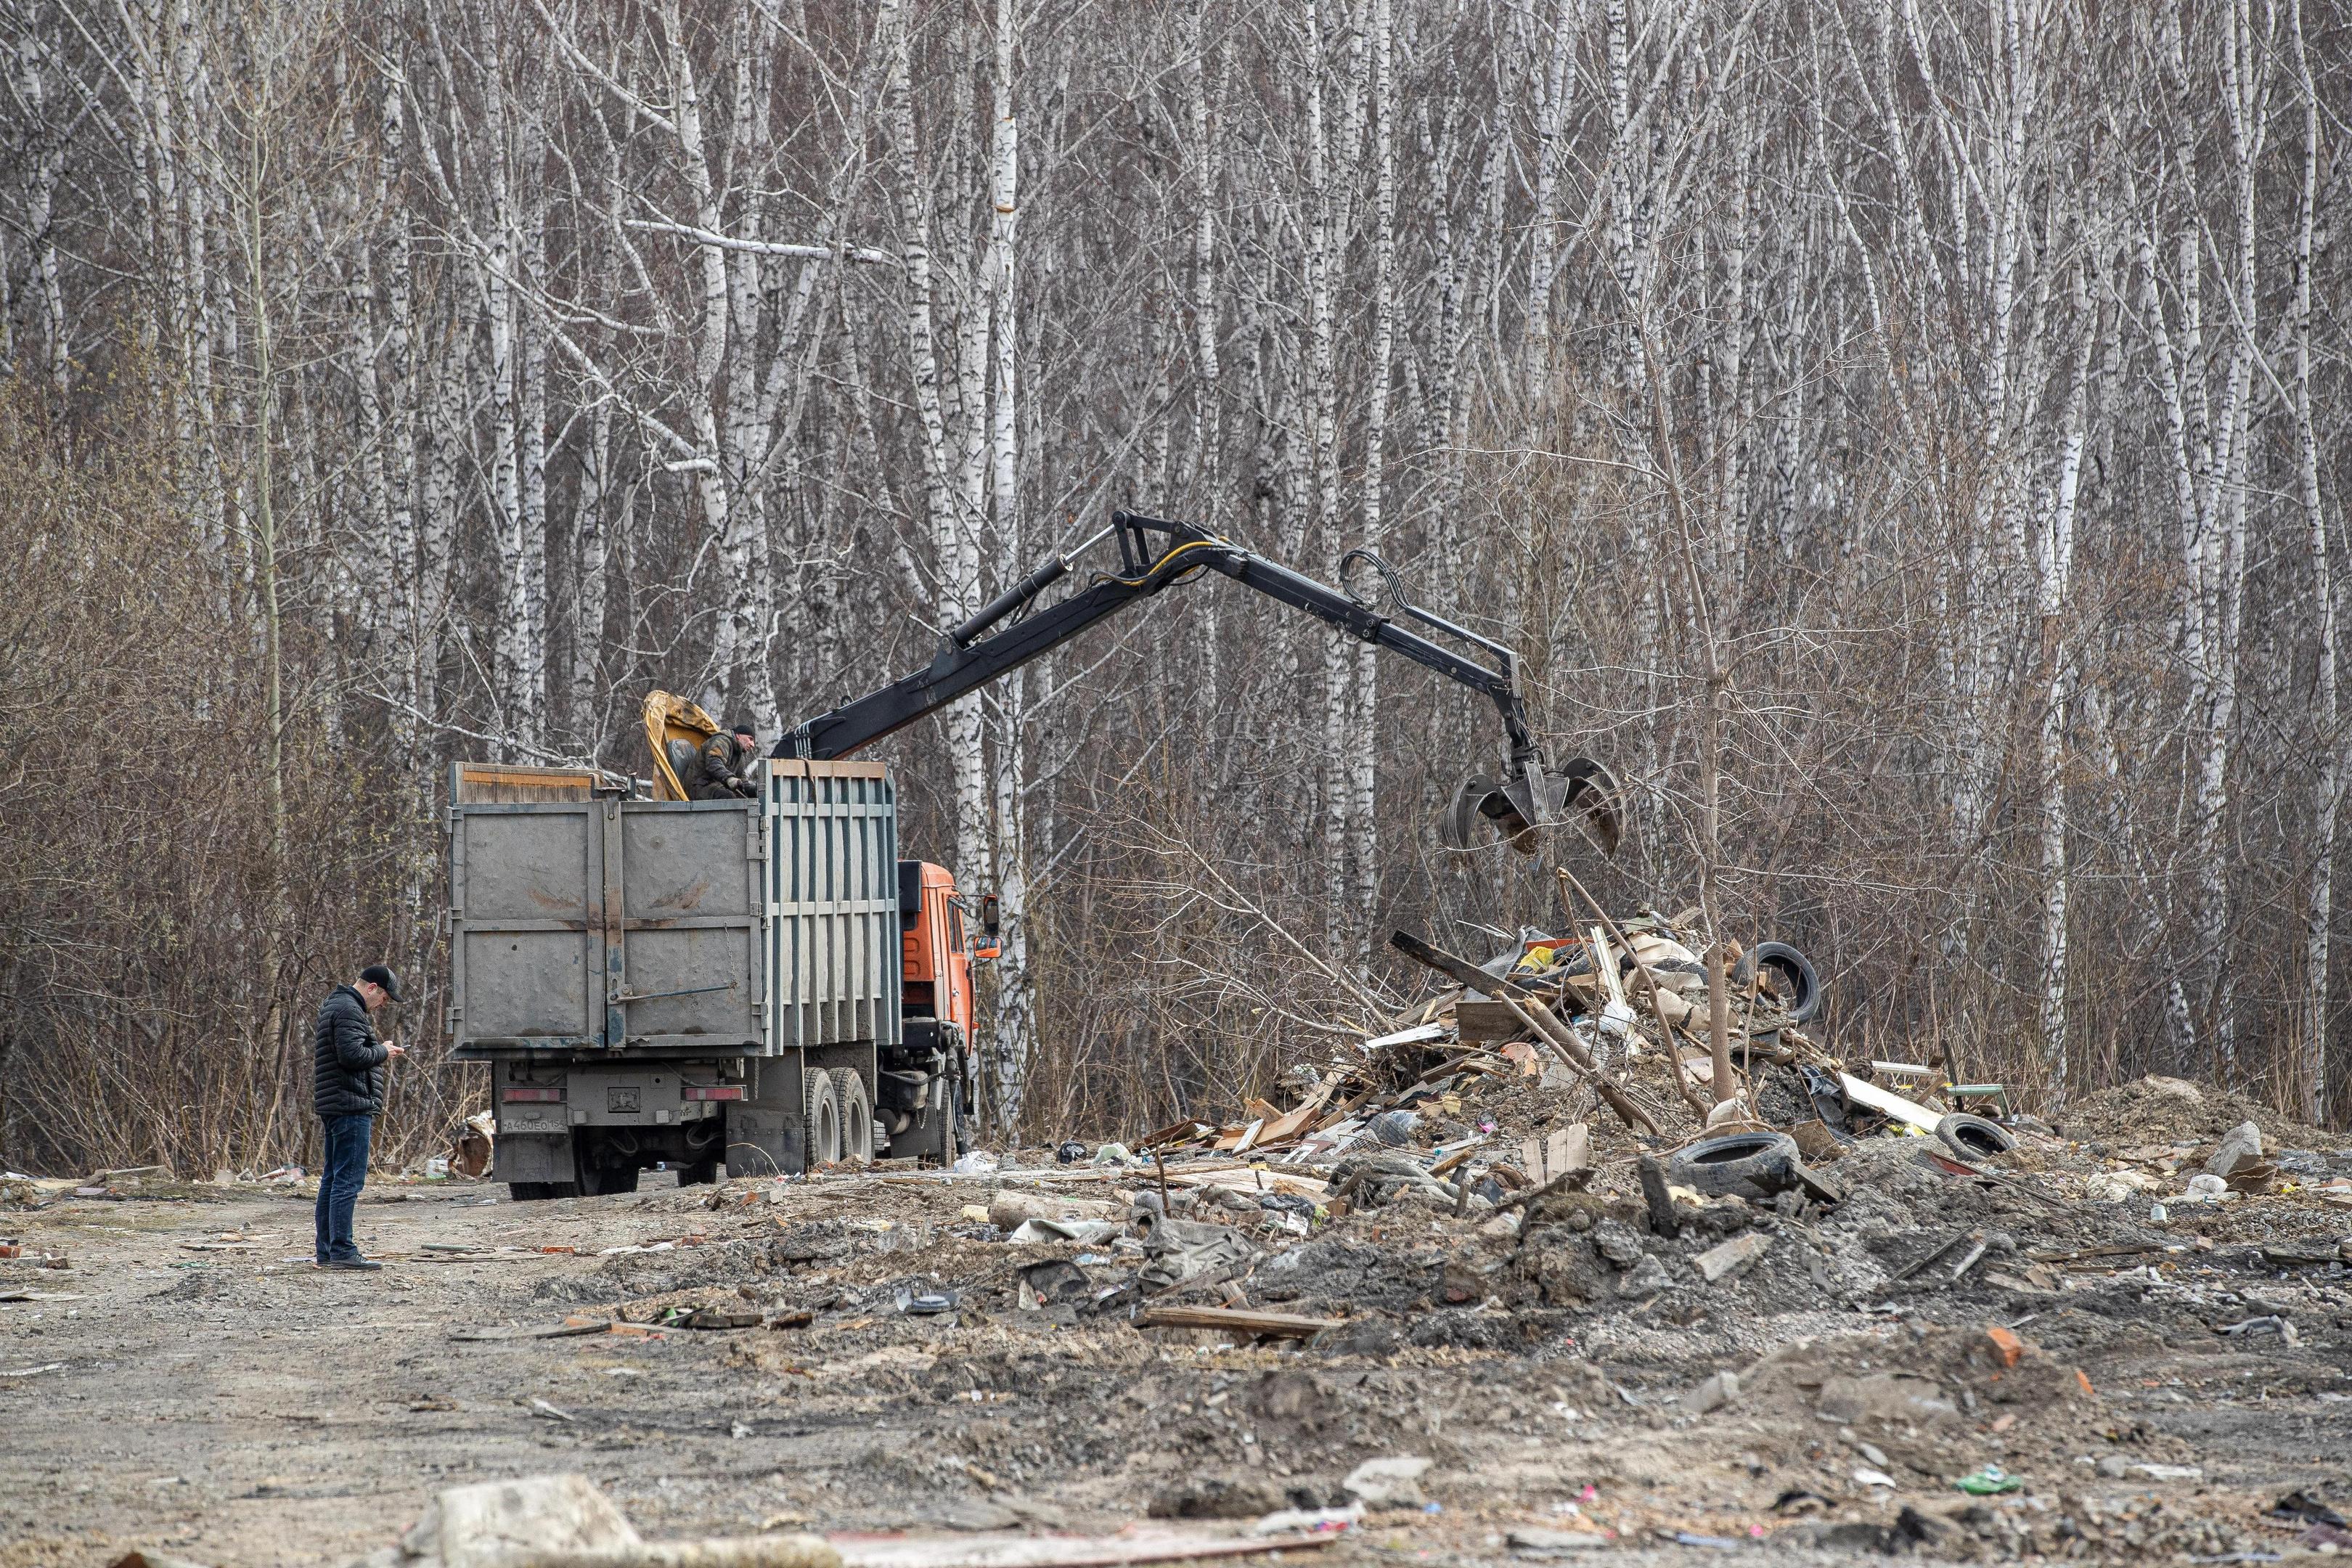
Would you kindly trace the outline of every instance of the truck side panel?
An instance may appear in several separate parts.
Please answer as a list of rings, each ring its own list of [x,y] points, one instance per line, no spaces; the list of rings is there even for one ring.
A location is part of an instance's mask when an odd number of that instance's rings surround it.
[[[764,1029],[765,984],[761,962],[761,879],[764,836],[756,815],[729,803],[714,803],[717,811],[669,803],[627,802],[620,805],[619,826],[622,867],[623,956],[626,983],[619,1003],[626,1044],[643,1049],[688,1048],[700,1045],[760,1046]]]
[[[772,1051],[811,1048],[858,1041],[894,1043],[900,1027],[895,786],[882,763],[774,760],[764,795],[770,827],[767,922],[772,1006],[768,1035]]]
[[[478,1057],[519,1051],[744,1055],[765,1049],[767,985],[762,962],[764,822],[751,802],[658,803],[625,799],[610,788],[582,799],[581,773],[548,769],[544,795],[532,797],[530,768],[458,766],[450,814],[453,957],[449,1021],[455,1055]],[[472,776],[495,773],[494,788]]]
[[[496,1042],[523,1048],[557,1049],[601,1045],[604,1035],[603,965],[587,935],[601,925],[599,813],[596,802],[461,805],[451,813],[451,912],[453,927],[450,1026],[456,1046]]]

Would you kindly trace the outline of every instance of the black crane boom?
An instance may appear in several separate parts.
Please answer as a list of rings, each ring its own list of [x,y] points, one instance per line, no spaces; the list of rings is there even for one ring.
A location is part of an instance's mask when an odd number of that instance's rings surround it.
[[[843,757],[898,731],[1051,650],[1137,601],[1148,599],[1202,571],[1213,571],[1354,636],[1414,661],[1489,698],[1502,717],[1507,741],[1506,777],[1465,779],[1447,816],[1447,839],[1465,849],[1482,816],[1521,848],[1533,848],[1532,829],[1580,801],[1604,848],[1612,850],[1621,827],[1613,781],[1598,763],[1577,758],[1557,778],[1549,773],[1527,721],[1515,655],[1507,647],[1406,601],[1392,572],[1368,552],[1353,552],[1342,566],[1360,558],[1385,580],[1390,615],[1349,592],[1330,587],[1191,524],[1118,511],[1110,521],[1121,556],[1121,572],[1099,574],[1083,589],[1045,608],[1031,609],[1039,595],[1070,573],[1070,559],[1055,555],[945,637],[931,663],[847,704],[806,721],[779,740],[772,755],[825,760]],[[1408,618],[1492,659],[1490,663],[1423,635],[1402,622]]]

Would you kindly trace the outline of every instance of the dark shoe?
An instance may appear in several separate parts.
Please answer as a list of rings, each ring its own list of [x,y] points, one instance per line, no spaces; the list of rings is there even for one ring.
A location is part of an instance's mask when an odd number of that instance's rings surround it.
[[[382,1270],[383,1265],[379,1262],[358,1257],[349,1258],[330,1258],[321,1267],[331,1268],[355,1270]]]

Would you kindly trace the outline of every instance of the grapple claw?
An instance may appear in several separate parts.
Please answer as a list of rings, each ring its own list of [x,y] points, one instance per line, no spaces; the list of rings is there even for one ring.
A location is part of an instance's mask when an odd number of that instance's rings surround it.
[[[1521,854],[1534,855],[1539,847],[1539,828],[1557,825],[1572,807],[1578,812],[1580,825],[1603,854],[1612,856],[1622,837],[1623,823],[1615,780],[1604,764],[1589,758],[1574,758],[1558,776],[1549,773],[1538,758],[1526,758],[1501,783],[1481,773],[1465,778],[1455,790],[1441,825],[1443,841],[1449,849],[1468,850],[1480,847],[1482,822]]]
[[[1484,774],[1474,774],[1461,780],[1441,821],[1442,839],[1447,848],[1465,851],[1478,847],[1479,826],[1486,801],[1499,792],[1495,781]]]

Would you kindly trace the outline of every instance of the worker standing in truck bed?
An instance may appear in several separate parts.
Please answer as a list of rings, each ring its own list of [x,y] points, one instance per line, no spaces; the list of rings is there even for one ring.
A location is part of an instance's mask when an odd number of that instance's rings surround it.
[[[700,749],[698,776],[688,784],[689,798],[697,801],[756,798],[759,790],[753,779],[758,754],[755,731],[750,724],[738,722],[731,730],[713,734]]]

